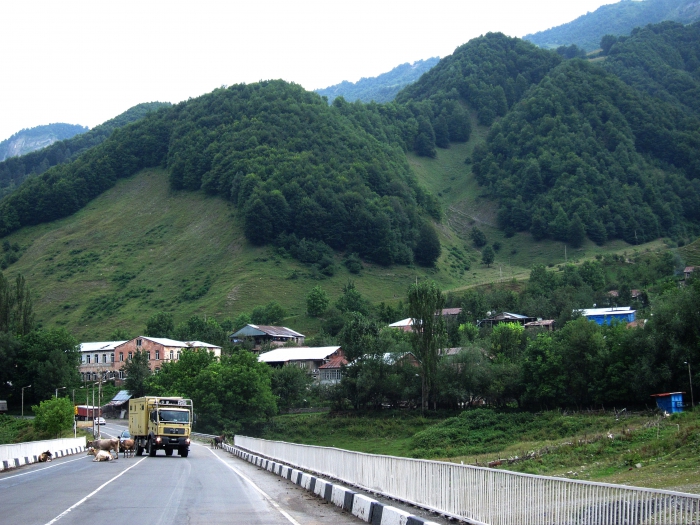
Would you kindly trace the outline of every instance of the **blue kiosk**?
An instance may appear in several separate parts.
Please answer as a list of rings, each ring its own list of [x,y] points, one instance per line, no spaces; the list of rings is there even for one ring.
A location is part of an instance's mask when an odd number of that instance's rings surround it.
[[[682,397],[685,392],[676,392],[672,393],[663,393],[651,395],[655,397],[658,408],[669,414],[683,412],[683,401]]]

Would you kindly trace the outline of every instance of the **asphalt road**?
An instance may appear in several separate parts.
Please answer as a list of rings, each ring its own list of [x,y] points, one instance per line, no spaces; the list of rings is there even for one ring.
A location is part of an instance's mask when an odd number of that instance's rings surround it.
[[[161,450],[155,458],[145,456],[119,459],[111,462],[93,462],[93,456],[75,455],[0,473],[0,525],[51,525],[55,523],[77,525],[128,525],[137,524],[160,525],[217,525],[221,524],[316,525],[331,523],[335,525],[357,525],[361,522],[346,512],[326,503],[289,482],[223,452],[198,443],[192,443],[189,458],[166,457]],[[103,437],[116,436],[124,427],[110,423],[101,429]]]

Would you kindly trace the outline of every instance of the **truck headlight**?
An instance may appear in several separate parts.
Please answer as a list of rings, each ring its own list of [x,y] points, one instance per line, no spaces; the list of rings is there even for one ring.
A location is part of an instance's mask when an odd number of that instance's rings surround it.
[[[161,437],[157,437],[156,439],[156,443],[160,443],[161,441]]]
[[[190,444],[190,440],[188,437],[185,441],[185,442],[188,446]]]

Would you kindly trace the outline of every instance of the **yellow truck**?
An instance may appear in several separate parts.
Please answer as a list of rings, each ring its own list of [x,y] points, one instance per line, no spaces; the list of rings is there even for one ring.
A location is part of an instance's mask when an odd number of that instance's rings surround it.
[[[191,428],[193,420],[193,407],[191,399],[186,399],[179,397],[158,397],[148,396],[129,400],[129,431],[135,442],[136,455],[141,456],[145,450],[151,457],[155,456],[158,449],[164,449],[166,456],[171,456],[176,449],[181,457],[187,457],[189,452]]]

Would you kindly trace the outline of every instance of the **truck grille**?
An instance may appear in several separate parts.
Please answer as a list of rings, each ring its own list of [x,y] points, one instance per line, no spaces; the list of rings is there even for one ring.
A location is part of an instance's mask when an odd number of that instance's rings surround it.
[[[165,434],[180,434],[184,435],[185,433],[185,428],[177,428],[165,427],[164,430]]]

